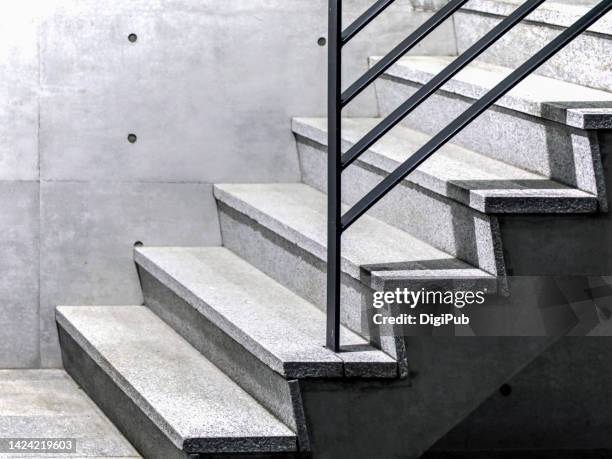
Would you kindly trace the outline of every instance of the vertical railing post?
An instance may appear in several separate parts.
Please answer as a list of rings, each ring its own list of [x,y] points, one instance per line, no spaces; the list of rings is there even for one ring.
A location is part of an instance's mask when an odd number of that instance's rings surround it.
[[[326,341],[327,347],[335,352],[339,352],[340,342],[340,291],[341,235],[342,231],[341,223],[341,100],[342,12],[342,0],[329,0],[328,57],[328,220],[327,293],[327,328]]]

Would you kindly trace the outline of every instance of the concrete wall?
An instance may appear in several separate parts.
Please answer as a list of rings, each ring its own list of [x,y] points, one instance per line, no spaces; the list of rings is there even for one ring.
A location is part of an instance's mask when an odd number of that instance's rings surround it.
[[[57,304],[140,304],[142,298],[130,252],[135,240],[151,245],[217,245],[221,241],[211,184],[221,182],[298,181],[299,173],[294,141],[290,128],[291,115],[324,115],[326,48],[316,42],[326,35],[326,0],[26,0],[0,3],[0,277],[0,367],[44,367],[60,365],[53,311]],[[361,37],[347,48],[347,80],[365,69],[367,56],[384,53],[431,13],[414,11],[409,0],[400,0]],[[450,23],[434,35],[418,52],[449,54],[456,50]],[[374,94],[368,91],[350,109],[353,115],[372,115],[375,109]],[[369,0],[347,1],[346,22],[370,5]],[[129,132],[137,135],[136,143],[127,142]],[[127,40],[130,33],[138,34],[135,43]]]

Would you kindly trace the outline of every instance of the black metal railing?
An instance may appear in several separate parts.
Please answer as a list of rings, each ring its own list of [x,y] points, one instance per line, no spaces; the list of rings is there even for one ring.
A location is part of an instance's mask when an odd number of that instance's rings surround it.
[[[327,281],[327,346],[337,353],[340,349],[341,234],[424,161],[437,151],[481,114],[539,67],[612,9],[612,0],[603,0],[477,101],[424,145],[362,198],[342,216],[341,209],[341,185],[342,171],[372,146],[430,96],[546,0],[528,0],[424,85],[356,143],[345,154],[341,153],[341,110],[382,74],[467,2],[469,0],[452,0],[374,65],[343,92],[341,85],[342,48],[365,27],[388,7],[395,0],[379,0],[346,29],[342,30],[342,0],[329,0],[328,69],[328,240]]]

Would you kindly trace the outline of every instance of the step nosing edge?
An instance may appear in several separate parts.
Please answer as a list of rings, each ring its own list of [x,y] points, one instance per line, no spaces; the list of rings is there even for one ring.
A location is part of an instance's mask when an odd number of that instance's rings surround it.
[[[297,442],[297,436],[295,435],[255,436],[240,436],[200,437],[191,437],[185,440],[181,449],[188,453],[196,454],[200,453],[217,454],[273,453],[292,452],[298,451]],[[221,442],[224,446],[218,446]],[[265,443],[265,445],[260,445],[260,443]]]

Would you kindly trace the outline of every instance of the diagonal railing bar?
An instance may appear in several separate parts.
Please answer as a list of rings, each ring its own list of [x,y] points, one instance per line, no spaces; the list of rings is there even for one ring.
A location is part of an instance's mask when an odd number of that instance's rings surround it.
[[[349,26],[343,31],[341,41],[342,45],[346,45],[349,41],[395,1],[396,0],[379,0],[374,4]]]
[[[372,129],[342,156],[342,170],[348,166],[398,124],[432,94],[439,89],[454,76],[473,61],[529,14],[546,0],[529,0],[523,4],[467,50],[428,82]]]
[[[381,199],[395,186],[422,163],[492,105],[558,52],[612,9],[612,0],[603,0],[522,65],[487,93],[422,147],[413,155],[370,191],[341,217],[341,229],[344,231]]]
[[[469,0],[452,0],[442,8],[393,49],[352,84],[342,93],[341,100],[341,106],[344,107],[349,103],[383,73],[404,55],[411,50],[448,18]]]

